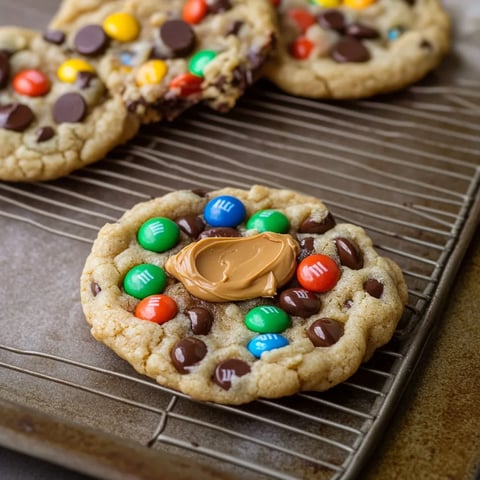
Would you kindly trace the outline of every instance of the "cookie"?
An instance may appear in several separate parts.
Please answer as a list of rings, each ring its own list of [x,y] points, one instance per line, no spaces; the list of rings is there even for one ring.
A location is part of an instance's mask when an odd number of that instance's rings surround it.
[[[53,42],[45,40],[39,33],[13,27],[0,28],[0,179],[11,181],[38,181],[55,179],[102,158],[112,148],[130,138],[138,130],[138,120],[126,110],[120,97],[108,96],[102,81],[96,76],[93,66],[83,60],[65,56]]]
[[[401,89],[419,80],[438,65],[449,49],[451,23],[439,0],[280,0],[277,7],[281,34],[277,58],[267,67],[266,76],[284,91],[297,95],[314,98],[360,98]]]
[[[364,230],[351,224],[338,224],[325,205],[316,198],[291,191],[254,186],[249,190],[227,188],[212,192],[177,191],[135,206],[124,214],[117,223],[105,225],[100,231],[85,265],[81,279],[81,298],[84,312],[94,337],[108,346],[140,372],[154,379],[160,384],[185,393],[196,399],[227,404],[242,404],[260,397],[275,398],[306,390],[325,390],[347,379],[372,355],[375,349],[389,341],[401,316],[407,297],[407,288],[400,269],[394,262],[377,254]]]
[[[50,25],[50,30],[58,35],[66,34],[65,45],[96,64],[100,75],[112,92],[122,95],[125,103],[144,123],[166,119],[171,120],[189,107],[201,101],[216,110],[226,111],[232,108],[248,86],[258,78],[276,39],[275,13],[268,0],[121,0],[80,2],[73,0],[64,0],[58,13]]]

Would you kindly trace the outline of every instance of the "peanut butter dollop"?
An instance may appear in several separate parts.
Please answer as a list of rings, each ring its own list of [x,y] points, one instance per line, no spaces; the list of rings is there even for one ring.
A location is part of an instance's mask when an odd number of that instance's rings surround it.
[[[166,271],[180,281],[191,294],[201,299],[212,302],[240,301],[260,297],[270,297],[275,295],[277,288],[288,282],[297,267],[296,258],[299,252],[299,245],[290,235],[266,232],[250,237],[209,237],[188,245],[175,255],[168,259],[165,266]]]

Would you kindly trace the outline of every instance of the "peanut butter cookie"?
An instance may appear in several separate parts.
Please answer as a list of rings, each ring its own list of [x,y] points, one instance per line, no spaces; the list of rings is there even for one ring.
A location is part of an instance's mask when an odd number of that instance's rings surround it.
[[[124,214],[117,223],[105,225],[100,231],[87,260],[81,279],[81,295],[84,312],[94,337],[108,346],[140,372],[156,380],[159,384],[184,392],[195,399],[230,404],[242,404],[260,397],[275,398],[306,390],[325,390],[349,378],[376,349],[390,340],[407,302],[407,288],[400,269],[394,262],[377,254],[364,230],[351,224],[338,224],[325,205],[316,198],[291,191],[255,186],[248,190],[229,188],[203,194],[190,191],[177,191],[138,205]]]

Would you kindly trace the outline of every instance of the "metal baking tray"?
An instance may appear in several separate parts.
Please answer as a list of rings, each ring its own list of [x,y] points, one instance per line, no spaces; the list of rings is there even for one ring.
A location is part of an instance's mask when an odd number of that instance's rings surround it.
[[[2,323],[0,338],[0,444],[50,460],[101,478],[157,478],[162,471],[165,478],[354,479],[360,472],[388,424],[433,329],[467,247],[480,221],[480,83],[466,60],[466,68],[447,69],[404,92],[386,97],[352,102],[320,102],[288,96],[261,82],[227,116],[198,108],[172,124],[145,127],[132,142],[115,150],[104,160],[58,181],[39,184],[0,184],[0,256]],[[262,400],[240,407],[199,403],[136,374],[127,364],[91,337],[81,310],[78,282],[83,265],[99,227],[114,220],[137,202],[181,188],[218,188],[229,185],[246,188],[255,183],[294,189],[321,197],[338,220],[363,225],[380,253],[391,257],[402,266],[409,288],[409,303],[393,339],[349,380],[325,393],[305,393],[274,401]]]

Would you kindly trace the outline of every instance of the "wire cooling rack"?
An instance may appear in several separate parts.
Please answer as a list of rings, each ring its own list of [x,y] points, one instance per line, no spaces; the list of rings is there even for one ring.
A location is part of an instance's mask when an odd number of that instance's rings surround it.
[[[16,235],[29,235],[42,242],[45,258],[56,259],[59,249],[68,251],[72,269],[64,268],[51,282],[73,286],[64,308],[56,294],[49,303],[46,276],[29,267],[35,262],[13,254],[16,271],[26,270],[28,280],[12,279],[13,286],[5,286],[5,301],[30,279],[41,291],[44,304],[32,310],[31,301],[25,300],[32,292],[18,294],[15,323],[17,330],[0,336],[0,398],[62,418],[74,418],[80,425],[135,443],[147,449],[175,453],[243,479],[350,479],[356,477],[384,430],[416,364],[480,217],[480,101],[478,81],[465,79],[452,86],[415,86],[406,92],[384,99],[341,103],[318,102],[287,96],[265,86],[259,86],[230,114],[222,115],[199,109],[170,125],[144,128],[132,142],[112,152],[107,159],[55,182],[36,184],[0,184],[0,214],[4,226],[1,239],[4,245],[15,244]],[[84,260],[100,226],[112,222],[135,203],[178,189],[203,187],[211,190],[228,185],[247,188],[255,183],[294,189],[323,198],[338,221],[361,224],[372,238],[378,251],[400,263],[409,287],[409,302],[394,338],[349,380],[325,393],[304,393],[275,401],[261,400],[239,407],[199,403],[136,375],[124,362],[90,338],[80,310],[76,284]],[[43,318],[39,331],[29,327],[32,314]],[[74,332],[69,336],[64,333],[65,321]]]

